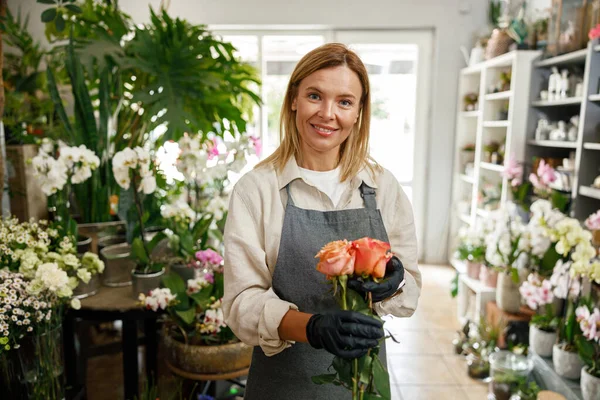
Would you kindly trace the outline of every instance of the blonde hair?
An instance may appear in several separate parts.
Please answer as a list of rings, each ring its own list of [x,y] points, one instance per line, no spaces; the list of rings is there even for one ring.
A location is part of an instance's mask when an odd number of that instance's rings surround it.
[[[368,168],[373,175],[382,169],[369,154],[369,141],[371,105],[369,80],[366,68],[356,53],[341,43],[330,43],[321,46],[306,54],[297,64],[290,78],[281,111],[280,122],[280,145],[271,155],[257,165],[256,168],[267,165],[271,165],[278,171],[282,171],[286,164],[292,156],[300,159],[300,136],[295,122],[296,112],[292,110],[292,104],[298,93],[299,85],[304,78],[319,70],[341,66],[345,66],[357,74],[362,88],[362,94],[360,104],[359,118],[348,138],[341,144],[338,164],[341,168],[341,182],[356,175],[362,168]]]

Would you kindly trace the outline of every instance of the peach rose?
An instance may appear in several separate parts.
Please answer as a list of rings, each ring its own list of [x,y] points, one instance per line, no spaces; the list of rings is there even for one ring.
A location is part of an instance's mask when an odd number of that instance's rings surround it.
[[[389,243],[384,242],[367,237],[353,241],[351,244],[356,256],[354,270],[355,274],[359,276],[366,275],[376,278],[382,278],[385,276],[386,264],[393,255],[390,251],[391,248]]]
[[[335,276],[348,275],[352,274],[354,271],[354,251],[350,243],[346,240],[342,240],[338,241],[334,241],[327,244],[318,252],[315,258],[320,258],[316,269],[320,272],[326,275],[328,279]]]

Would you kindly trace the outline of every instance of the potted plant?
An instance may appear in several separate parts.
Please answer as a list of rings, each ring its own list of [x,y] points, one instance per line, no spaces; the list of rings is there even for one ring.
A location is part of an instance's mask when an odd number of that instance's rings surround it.
[[[497,159],[499,148],[500,150],[500,143],[497,141],[493,140],[488,142],[483,146],[483,159],[482,161],[486,162],[491,163],[493,162],[492,158],[495,157]]]
[[[473,92],[465,94],[463,98],[464,108],[465,111],[474,111],[478,109],[478,94]]]
[[[517,392],[515,396],[511,396],[510,400],[538,400],[538,395],[541,389],[535,382],[529,382],[527,383],[522,383],[519,387]]]
[[[568,213],[571,203],[571,193],[562,191],[552,188],[551,186],[558,178],[555,170],[551,165],[547,164],[545,160],[540,159],[538,165],[536,172],[529,175],[529,179],[533,186],[533,190],[537,198],[549,200],[553,208],[555,208],[564,213]]]
[[[472,228],[467,229],[460,229],[459,236],[460,243],[456,251],[456,255],[459,260],[465,261],[467,268],[467,276],[478,281],[480,273],[482,263],[485,258],[485,252],[486,250],[484,237],[480,231]]]
[[[167,365],[172,369],[193,374],[221,374],[247,369],[250,363],[252,355],[252,347],[240,342],[225,323],[221,306],[221,299],[223,295],[223,265],[207,262],[196,278],[185,282],[176,273],[169,273],[162,278],[162,288],[152,290],[148,295],[140,294],[140,300],[143,306],[154,311],[163,310],[167,312],[167,321],[165,325],[163,338],[166,349]]]
[[[590,400],[600,398],[600,311],[598,307],[594,307],[591,299],[585,299],[582,303],[576,310],[576,315],[577,321],[582,332],[576,339],[579,356],[585,364],[581,371],[581,379],[580,384],[584,400]]]
[[[25,398],[35,400],[56,400],[64,398],[63,360],[61,348],[62,318],[65,310],[69,305],[74,308],[80,308],[79,300],[73,298],[73,291],[79,283],[81,273],[71,277],[64,266],[71,266],[79,271],[78,260],[74,253],[75,246],[68,236],[61,237],[57,228],[52,227],[44,220],[20,223],[14,219],[1,219],[0,226],[0,263],[7,268],[0,269],[0,380],[3,390],[3,394],[9,398]]]
[[[143,196],[153,194],[156,188],[156,179],[154,174],[149,152],[139,146],[134,148],[128,148],[116,153],[112,161],[113,171],[117,184],[133,198],[133,202],[127,210],[121,210],[127,213],[130,231],[135,237],[131,244],[131,256],[135,262],[135,267],[131,272],[134,297],[138,297],[139,293],[146,293],[150,290],[157,287],[164,272],[164,264],[155,259],[152,253],[157,244],[166,237],[162,231],[157,234],[148,243],[144,224],[149,216],[144,211]],[[104,249],[105,253],[111,247]]]
[[[462,146],[460,154],[460,164],[461,170],[466,172],[467,168],[466,168],[468,164],[473,163],[475,158],[475,144],[473,143],[468,143],[463,146]]]
[[[532,186],[530,182],[523,182],[523,166],[512,157],[505,160],[504,167],[502,174],[503,178],[507,179],[512,196],[512,201],[517,207],[517,212],[519,216],[525,223],[529,222],[529,208]]]
[[[527,377],[532,367],[532,363],[526,356],[515,354],[509,351],[501,351],[493,353],[490,357],[491,371],[490,392],[494,395],[496,400],[509,400],[512,394],[516,393],[526,382]]]
[[[518,219],[514,219],[506,209],[494,211],[490,217],[494,227],[486,239],[486,259],[488,263],[499,271],[498,281],[498,285],[496,293],[496,302],[499,308],[505,311],[513,313],[518,313],[521,305],[521,297],[519,291],[519,284],[520,280],[519,269],[523,269],[527,256],[526,244],[521,240],[526,228]]]
[[[519,290],[521,295],[529,308],[538,312],[531,318],[529,334],[529,349],[542,357],[548,357],[552,356],[552,350],[557,338],[557,328],[560,320],[556,315],[553,302],[554,297],[552,284],[548,279],[541,280],[537,273],[533,273],[528,276],[527,281],[523,283]]]

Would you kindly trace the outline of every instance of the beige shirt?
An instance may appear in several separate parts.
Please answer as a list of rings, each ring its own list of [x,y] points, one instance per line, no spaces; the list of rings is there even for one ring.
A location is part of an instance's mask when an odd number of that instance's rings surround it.
[[[374,305],[375,311],[381,316],[390,314],[399,317],[410,317],[416,309],[421,288],[421,276],[417,263],[417,244],[412,207],[402,188],[390,172],[385,170],[374,179],[368,170],[362,170],[351,181],[336,208],[326,195],[303,180],[295,159],[291,158],[280,175],[271,167],[257,168],[244,175],[235,186],[231,195],[224,240],[225,250],[225,291],[223,301],[223,309],[226,321],[238,338],[249,345],[260,346],[267,356],[275,355],[294,343],[279,339],[278,328],[283,317],[290,309],[298,310],[297,306],[278,297],[272,287],[272,279],[277,259],[287,200],[286,185],[291,182],[290,189],[295,205],[300,208],[324,211],[363,208],[364,204],[358,187],[364,182],[376,190],[377,205],[380,210],[393,252],[399,257],[405,268],[405,285],[400,294]]]

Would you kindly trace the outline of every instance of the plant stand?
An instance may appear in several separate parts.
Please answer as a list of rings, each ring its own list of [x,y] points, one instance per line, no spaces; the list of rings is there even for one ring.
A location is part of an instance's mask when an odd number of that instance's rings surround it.
[[[174,366],[166,360],[166,364],[169,370],[175,375],[181,378],[197,382],[201,384],[203,394],[207,394],[212,396],[216,396],[216,383],[219,381],[226,381],[240,386],[245,389],[245,383],[235,379],[238,378],[248,376],[249,368],[250,367],[239,370],[223,374],[197,374],[184,371]]]

